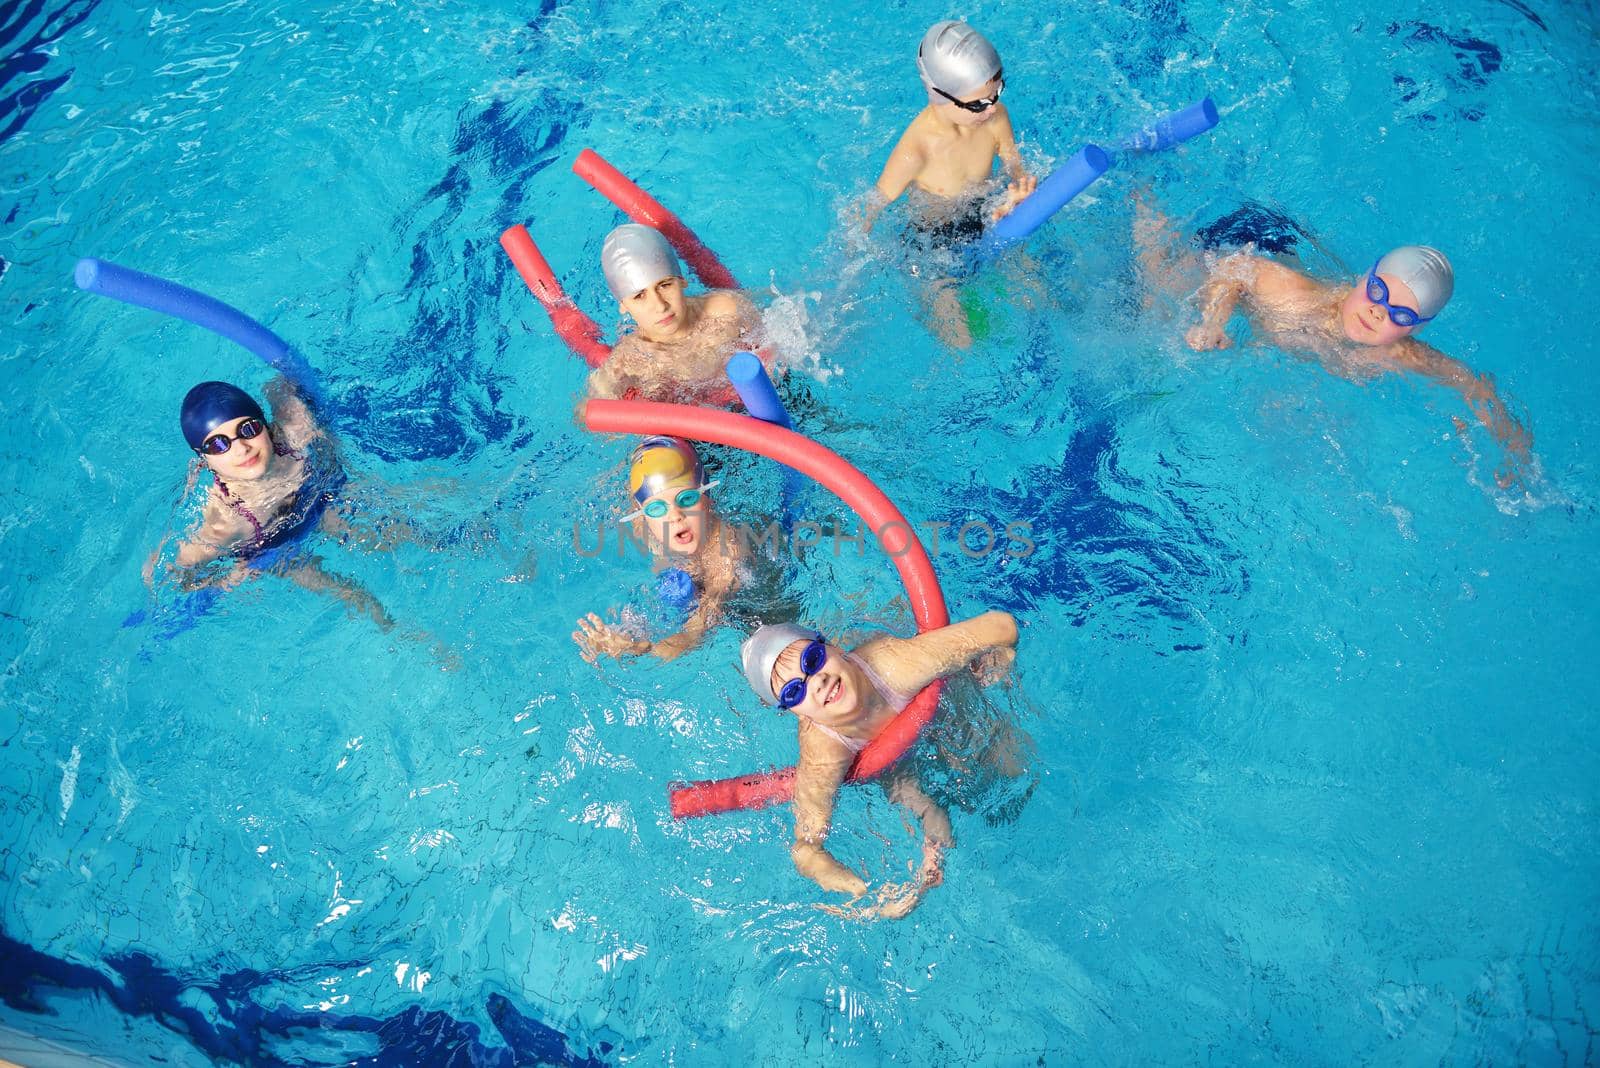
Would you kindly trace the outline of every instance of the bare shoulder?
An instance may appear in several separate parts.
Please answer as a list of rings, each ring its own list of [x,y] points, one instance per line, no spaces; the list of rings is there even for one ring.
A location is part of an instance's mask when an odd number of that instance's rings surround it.
[[[704,295],[702,309],[704,314],[711,317],[724,318],[735,318],[744,313],[746,309],[753,309],[753,305],[739,290],[713,290]]]

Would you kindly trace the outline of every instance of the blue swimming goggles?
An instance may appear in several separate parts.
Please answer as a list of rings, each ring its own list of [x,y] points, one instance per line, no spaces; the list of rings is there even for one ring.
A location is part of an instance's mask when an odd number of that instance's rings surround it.
[[[1389,300],[1389,291],[1387,285],[1377,274],[1377,268],[1380,260],[1375,262],[1366,279],[1366,295],[1369,301],[1384,308],[1390,319],[1394,324],[1403,328],[1415,326],[1432,320],[1435,316],[1421,317],[1417,311],[1402,305],[1390,305]]]
[[[778,707],[786,710],[793,709],[805,699],[809,679],[825,665],[827,660],[826,641],[821,633],[817,633],[814,639],[806,645],[800,656],[800,668],[803,674],[802,678],[791,679],[782,686],[778,693]]]
[[[673,503],[682,511],[686,511],[696,506],[704,493],[718,485],[718,479],[704,485],[679,491],[673,499]],[[664,500],[657,498],[650,500],[641,508],[622,517],[618,522],[627,522],[642,516],[654,519],[664,518],[669,513],[669,504]]]

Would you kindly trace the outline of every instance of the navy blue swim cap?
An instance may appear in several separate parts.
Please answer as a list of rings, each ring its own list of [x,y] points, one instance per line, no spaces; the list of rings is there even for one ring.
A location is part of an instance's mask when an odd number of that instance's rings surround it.
[[[259,404],[247,393],[232,384],[216,381],[207,381],[194,386],[184,398],[181,413],[181,425],[186,440],[192,449],[199,449],[204,441],[218,426],[237,419],[252,417],[265,422],[265,416]]]

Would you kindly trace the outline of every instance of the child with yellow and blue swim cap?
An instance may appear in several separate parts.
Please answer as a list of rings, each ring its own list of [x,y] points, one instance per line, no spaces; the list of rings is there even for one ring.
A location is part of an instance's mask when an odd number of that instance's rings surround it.
[[[679,631],[657,641],[631,637],[592,612],[581,618],[572,636],[587,660],[602,654],[615,657],[649,654],[668,661],[696,647],[720,618],[727,601],[743,585],[748,547],[741,538],[733,537],[713,505],[710,492],[718,483],[706,479],[704,467],[694,445],[682,438],[657,436],[644,439],[631,453],[627,477],[628,502],[632,509],[620,522],[631,524],[635,539],[645,544],[657,570],[674,569],[689,583],[695,605]]]

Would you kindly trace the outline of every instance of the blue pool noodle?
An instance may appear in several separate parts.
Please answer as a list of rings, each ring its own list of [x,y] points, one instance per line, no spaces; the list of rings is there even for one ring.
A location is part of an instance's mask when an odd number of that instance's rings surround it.
[[[1219,112],[1209,96],[1187,107],[1164,116],[1118,143],[1118,148],[1125,151],[1147,152],[1165,150],[1213,128],[1219,122]]]
[[[697,599],[698,593],[693,579],[686,571],[675,567],[664,570],[659,576],[657,592],[660,600],[668,606],[680,609],[689,609]]]
[[[792,421],[765,368],[752,352],[738,350],[725,366],[726,373],[751,417],[792,430]],[[782,500],[783,522],[786,529],[791,528],[797,518],[797,502],[804,485],[801,475],[786,465],[783,470]]]
[[[302,392],[315,400],[319,395],[318,380],[310,365],[273,332],[227,304],[199,292],[158,277],[95,258],[85,258],[78,261],[74,271],[74,280],[80,289],[166,314],[205,328],[245,348],[296,384]]]
[[[770,378],[757,356],[747,351],[738,351],[726,362],[726,373],[749,414],[755,418],[789,429],[793,428],[792,421]]]
[[[1107,153],[1096,145],[1088,144],[1039,183],[1035,191],[988,229],[980,242],[976,254],[980,260],[987,261],[1027,238],[1057,211],[1095,181],[1109,168],[1111,161]]]

